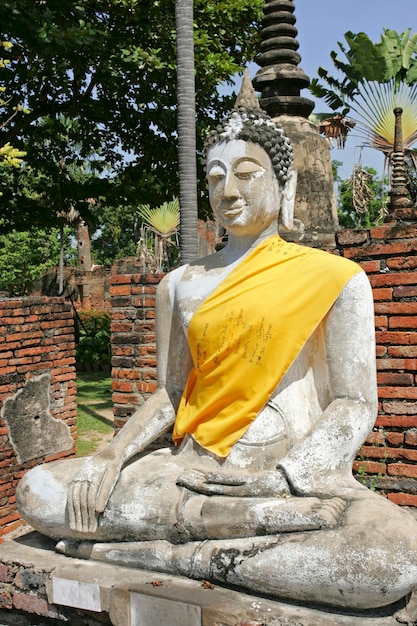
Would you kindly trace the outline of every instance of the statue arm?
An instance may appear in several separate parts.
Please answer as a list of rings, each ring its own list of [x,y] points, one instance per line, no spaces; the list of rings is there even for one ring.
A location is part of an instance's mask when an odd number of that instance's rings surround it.
[[[321,416],[301,441],[295,445],[279,463],[278,468],[284,471],[293,492],[298,495],[341,495],[341,486],[352,481],[352,485],[356,485],[352,477],[352,463],[358,449],[363,443],[374,424],[377,413],[377,388],[376,381],[374,320],[372,290],[366,275],[361,271],[348,282],[327,317],[324,329],[331,400]]]
[[[69,524],[71,528],[80,532],[94,533],[97,528],[98,517],[104,510],[126,462],[149,445],[163,434],[171,429],[175,421],[177,406],[189,372],[190,358],[187,342],[175,311],[174,297],[176,281],[180,273],[176,271],[165,277],[159,286],[157,293],[156,318],[158,354],[158,389],[129,419],[126,424],[105,449],[85,461],[80,472],[70,486],[67,501]]]

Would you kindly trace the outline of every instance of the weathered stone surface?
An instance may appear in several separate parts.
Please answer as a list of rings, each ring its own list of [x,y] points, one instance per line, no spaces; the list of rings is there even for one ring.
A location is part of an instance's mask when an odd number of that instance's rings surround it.
[[[24,567],[30,579],[31,572],[44,571],[48,581],[48,596],[39,591],[33,595],[31,601],[26,598],[25,613],[14,614],[12,610],[0,611],[0,622],[16,626],[28,626],[32,623],[31,614],[41,615],[39,609],[49,606],[49,616],[54,617],[56,624],[69,623],[74,625],[108,623],[118,626],[130,626],[130,610],[132,594],[148,597],[155,601],[161,599],[201,608],[201,626],[395,626],[401,623],[411,625],[416,618],[413,599],[408,605],[400,604],[382,609],[354,614],[332,611],[328,609],[303,607],[225,589],[218,585],[212,586],[205,584],[202,580],[194,581],[179,576],[162,574],[155,572],[133,570],[107,564],[72,560],[54,552],[52,543],[37,533],[29,533],[16,540],[7,541],[0,546],[0,562],[10,569]],[[85,615],[53,603],[52,583],[55,577],[74,583],[90,583],[100,587],[101,613]],[[0,587],[0,600],[8,594],[11,602],[13,595],[13,585],[2,583]],[[160,626],[160,622],[154,621],[155,626]],[[0,607],[8,607],[5,601]]]
[[[50,374],[42,374],[41,376],[27,380],[24,389],[18,391],[14,396],[7,399],[4,404],[3,416],[9,430],[10,440],[15,451],[19,463],[24,463],[29,460],[39,458],[51,454],[72,449],[73,441],[69,428],[65,422],[54,419],[50,412]]]

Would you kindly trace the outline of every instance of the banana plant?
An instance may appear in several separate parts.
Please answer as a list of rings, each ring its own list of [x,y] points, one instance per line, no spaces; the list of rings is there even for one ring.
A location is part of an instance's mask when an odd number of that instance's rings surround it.
[[[330,55],[338,76],[333,76],[321,66],[318,70],[319,78],[313,79],[310,89],[315,96],[323,99],[336,114],[326,117],[331,122],[323,127],[323,133],[337,133],[331,123],[334,116],[342,134],[350,124],[340,125],[340,118],[350,119],[355,126],[355,133],[364,139],[364,144],[381,151],[389,158],[393,150],[395,121],[393,109],[400,106],[403,110],[402,120],[404,149],[407,154],[417,140],[417,33],[411,34],[411,28],[400,34],[393,30],[385,29],[379,42],[373,43],[365,33],[357,33],[347,32],[344,37],[347,45],[338,42],[339,51],[332,51]],[[344,145],[343,139],[339,144]]]

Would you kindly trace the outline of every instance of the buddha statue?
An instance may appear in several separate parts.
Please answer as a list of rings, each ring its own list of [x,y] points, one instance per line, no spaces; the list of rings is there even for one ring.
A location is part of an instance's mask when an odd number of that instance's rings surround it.
[[[211,207],[215,216],[228,233],[228,244],[216,253],[170,272],[160,283],[157,294],[157,343],[158,389],[132,417],[110,444],[91,458],[47,463],[28,471],[19,484],[17,499],[21,515],[36,530],[58,540],[57,549],[68,555],[186,576],[283,599],[359,609],[387,606],[409,593],[417,583],[417,524],[408,513],[360,484],[352,475],[352,460],[375,423],[377,407],[373,302],[369,279],[357,264],[333,254],[283,241],[277,228],[291,229],[296,183],[291,146],[283,131],[261,110],[247,77],[234,110],[213,130],[206,143],[206,167]],[[175,446],[148,451],[149,444],[171,430]]]

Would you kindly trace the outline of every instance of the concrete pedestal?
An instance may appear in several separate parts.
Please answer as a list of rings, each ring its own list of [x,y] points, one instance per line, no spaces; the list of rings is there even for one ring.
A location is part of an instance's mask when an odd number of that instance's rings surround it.
[[[69,558],[54,552],[54,542],[34,532],[29,533],[0,545],[0,608],[0,623],[16,625],[69,623],[73,626],[107,624],[117,626],[266,626],[395,626],[400,623],[412,625],[417,622],[410,612],[411,603],[406,607],[404,603],[376,611],[348,615],[317,608],[308,608],[270,600],[211,585],[206,582],[126,568],[95,562]],[[39,621],[41,615],[46,621]]]

